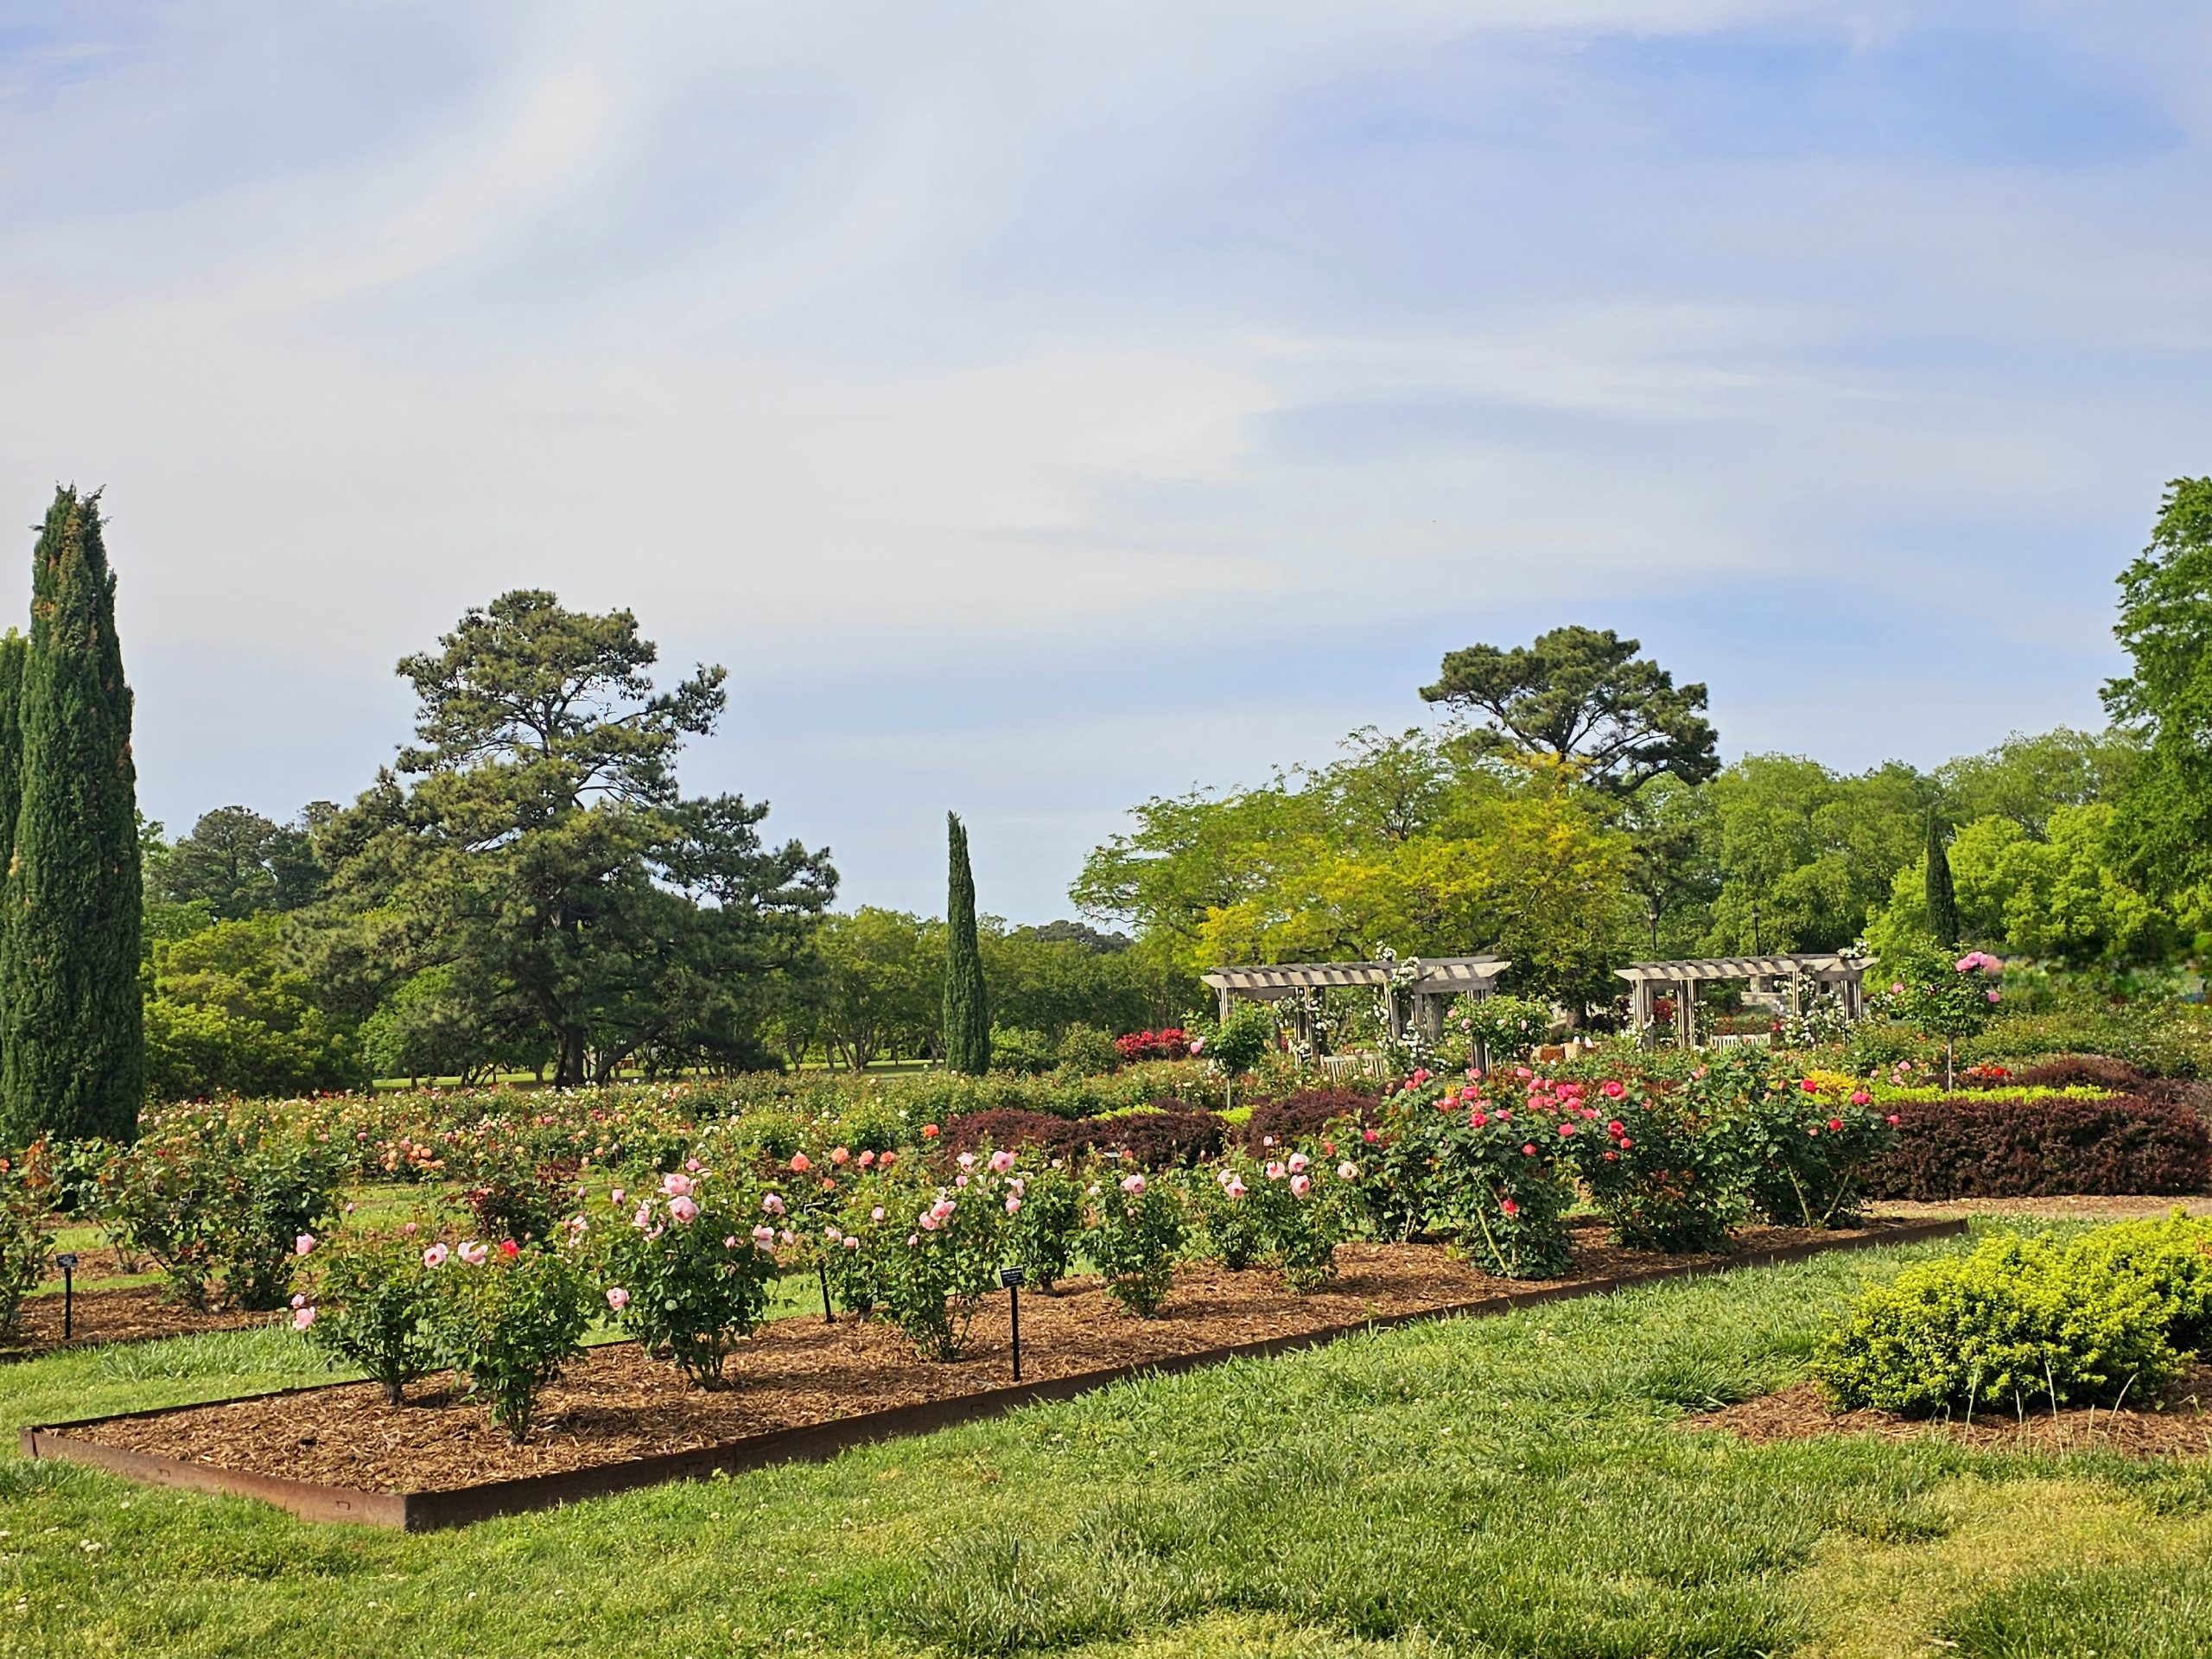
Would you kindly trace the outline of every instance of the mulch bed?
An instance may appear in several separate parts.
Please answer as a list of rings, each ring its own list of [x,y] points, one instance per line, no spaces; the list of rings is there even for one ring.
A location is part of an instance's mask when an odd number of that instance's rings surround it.
[[[278,1316],[267,1312],[196,1311],[164,1300],[161,1287],[146,1286],[75,1293],[70,1339],[63,1340],[63,1299],[59,1294],[34,1295],[24,1300],[14,1334],[0,1344],[0,1359],[24,1359],[51,1351],[114,1343],[149,1340],[212,1332],[233,1330],[269,1324]]]
[[[595,1349],[546,1391],[528,1442],[516,1446],[444,1376],[415,1385],[407,1405],[391,1407],[372,1384],[344,1384],[68,1427],[69,1438],[219,1468],[372,1492],[433,1492],[716,1446],[751,1435],[984,1392],[1009,1381],[1007,1298],[989,1296],[971,1328],[968,1357],[950,1363],[922,1362],[892,1327],[841,1316],[834,1325],[810,1316],[779,1319],[742,1345],[728,1363],[728,1386],[711,1392],[686,1386],[675,1369],[626,1342]],[[1296,1296],[1269,1270],[1233,1274],[1207,1264],[1184,1268],[1159,1318],[1143,1321],[1123,1313],[1094,1282],[1077,1281],[1056,1295],[1024,1294],[1021,1305],[1025,1384],[1197,1355],[1241,1344],[1306,1334],[1548,1287],[1484,1275],[1435,1246],[1351,1243],[1340,1249],[1341,1274],[1326,1291]],[[1581,1236],[1572,1286],[1724,1261],[1726,1257],[1663,1256],[1611,1248],[1595,1229]],[[1880,1224],[1849,1233],[1755,1229],[1738,1240],[1744,1252],[1879,1235]]]
[[[1726,1430],[1755,1444],[1839,1435],[1866,1435],[1896,1442],[1936,1435],[1972,1449],[2050,1453],[2101,1450],[2133,1457],[2202,1456],[2212,1451],[2212,1364],[2194,1366],[2155,1407],[2070,1408],[2026,1414],[1992,1410],[1979,1411],[1971,1418],[1916,1418],[1870,1409],[1833,1410],[1812,1382],[1681,1421],[1684,1428]]]

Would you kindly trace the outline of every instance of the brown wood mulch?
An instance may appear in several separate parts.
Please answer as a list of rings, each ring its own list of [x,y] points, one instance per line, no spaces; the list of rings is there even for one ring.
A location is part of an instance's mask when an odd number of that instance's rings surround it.
[[[688,1387],[673,1367],[627,1342],[595,1349],[544,1392],[528,1442],[516,1446],[445,1374],[412,1386],[408,1404],[391,1407],[372,1383],[346,1384],[71,1427],[71,1437],[223,1468],[374,1491],[435,1491],[714,1446],[751,1434],[981,1392],[1009,1382],[1007,1298],[990,1295],[972,1325],[965,1359],[925,1363],[885,1323],[802,1317],[778,1320],[742,1344],[728,1362],[728,1386],[713,1391]],[[1484,1274],[1434,1245],[1351,1243],[1339,1249],[1340,1275],[1326,1290],[1297,1296],[1270,1270],[1230,1273],[1209,1264],[1185,1268],[1156,1319],[1128,1316],[1092,1281],[1077,1281],[1053,1296],[1026,1292],[1020,1300],[1025,1383],[1143,1363],[1543,1287]],[[1726,1259],[1661,1255],[1610,1248],[1595,1230],[1583,1234],[1572,1284]],[[1880,1231],[1878,1227],[1846,1234],[1774,1229],[1746,1232],[1738,1248],[1750,1250]]]
[[[1834,1410],[1810,1381],[1773,1394],[1681,1420],[1683,1428],[1723,1430],[1755,1443],[1844,1435],[1867,1435],[1895,1442],[1936,1435],[1972,1449],[2051,1453],[2101,1450],[2133,1457],[2202,1456],[2212,1451],[2212,1364],[2193,1367],[2156,1405],[2140,1408],[2123,1402],[2118,1409],[2082,1407],[2027,1413],[1982,1409],[1971,1418],[1922,1418],[1871,1409]]]
[[[77,1292],[73,1299],[70,1339],[63,1340],[64,1306],[61,1295],[35,1295],[24,1300],[14,1332],[0,1343],[0,1359],[22,1359],[60,1350],[238,1329],[269,1324],[278,1316],[270,1313],[232,1310],[194,1310],[165,1300],[161,1287],[149,1286]]]

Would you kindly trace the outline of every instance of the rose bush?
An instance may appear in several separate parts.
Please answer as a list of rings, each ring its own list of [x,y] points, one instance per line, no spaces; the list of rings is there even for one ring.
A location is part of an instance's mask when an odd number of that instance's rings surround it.
[[[750,1179],[721,1177],[692,1161],[639,1193],[613,1188],[590,1234],[607,1305],[620,1324],[655,1354],[665,1353],[691,1382],[703,1388],[719,1387],[731,1348],[761,1326],[779,1272],[778,1249],[794,1243],[786,1200],[774,1186]]]
[[[1090,1227],[1084,1236],[1084,1249],[1102,1271],[1107,1293],[1138,1318],[1154,1318],[1172,1286],[1175,1260],[1185,1236],[1183,1208],[1167,1181],[1132,1169],[1125,1173],[1111,1163],[1094,1166],[1087,1191],[1091,1202]]]
[[[444,1259],[445,1247],[436,1245],[435,1256],[415,1236],[354,1235],[334,1243],[318,1255],[321,1275],[311,1302],[304,1294],[296,1297],[294,1323],[314,1344],[343,1363],[358,1367],[382,1386],[389,1403],[403,1403],[405,1385],[436,1368],[440,1357],[437,1336],[442,1293],[449,1279],[435,1270]]]
[[[601,1307],[607,1306],[581,1266],[565,1249],[502,1241],[498,1247],[465,1239],[448,1253],[442,1245],[426,1249],[422,1261],[444,1280],[436,1294],[434,1344],[440,1358],[466,1378],[472,1395],[483,1400],[491,1419],[519,1444],[530,1431],[541,1391],[582,1353],[582,1338]]]

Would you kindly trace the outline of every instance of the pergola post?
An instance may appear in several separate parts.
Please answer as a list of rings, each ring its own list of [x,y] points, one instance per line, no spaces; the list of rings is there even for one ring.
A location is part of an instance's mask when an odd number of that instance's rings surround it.
[[[1688,978],[1675,982],[1677,993],[1675,1014],[1679,1046],[1686,1052],[1696,1047],[1696,1033],[1694,1007],[1695,982]]]

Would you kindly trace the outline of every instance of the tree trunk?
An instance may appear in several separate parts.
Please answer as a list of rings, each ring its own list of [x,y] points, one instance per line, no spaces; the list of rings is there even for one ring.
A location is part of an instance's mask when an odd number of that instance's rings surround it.
[[[587,1081],[584,1033],[580,1027],[563,1027],[557,1029],[557,1046],[554,1084],[556,1089],[581,1089]]]

